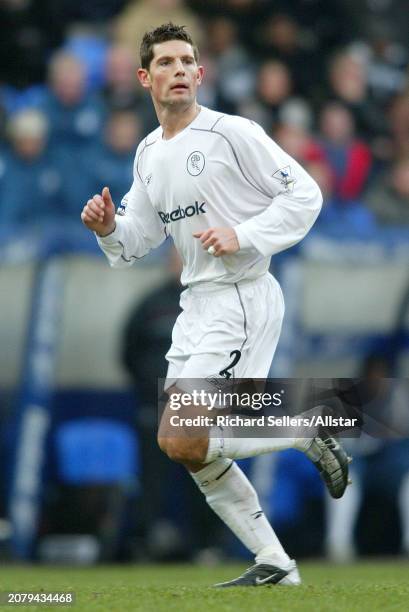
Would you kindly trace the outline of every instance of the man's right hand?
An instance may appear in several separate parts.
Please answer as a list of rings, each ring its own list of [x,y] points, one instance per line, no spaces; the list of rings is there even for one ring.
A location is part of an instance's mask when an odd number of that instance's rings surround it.
[[[108,187],[104,187],[101,195],[97,194],[91,199],[85,205],[81,214],[81,219],[84,225],[90,230],[95,232],[101,237],[109,234],[115,230],[115,206],[112,200],[110,192]]]

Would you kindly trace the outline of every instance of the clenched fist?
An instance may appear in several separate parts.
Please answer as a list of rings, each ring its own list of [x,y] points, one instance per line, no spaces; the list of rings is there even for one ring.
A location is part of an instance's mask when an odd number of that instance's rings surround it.
[[[115,228],[115,206],[112,200],[110,192],[108,187],[104,187],[101,195],[97,194],[86,203],[81,214],[81,219],[84,225],[90,230],[96,232],[100,237],[110,234]]]
[[[220,228],[209,228],[208,230],[201,232],[196,232],[192,235],[201,241],[204,250],[208,250],[212,246],[212,250],[208,252],[216,257],[235,253],[239,251],[240,247],[235,230],[229,227],[224,227]]]

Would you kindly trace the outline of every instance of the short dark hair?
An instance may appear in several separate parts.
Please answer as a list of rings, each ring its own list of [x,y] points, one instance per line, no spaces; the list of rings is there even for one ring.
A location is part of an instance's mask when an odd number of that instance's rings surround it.
[[[185,29],[185,26],[174,25],[171,21],[145,33],[142,40],[140,51],[141,67],[148,70],[154,55],[153,47],[156,44],[173,40],[181,40],[191,45],[193,50],[194,56],[197,63],[199,59],[198,50],[191,37]]]

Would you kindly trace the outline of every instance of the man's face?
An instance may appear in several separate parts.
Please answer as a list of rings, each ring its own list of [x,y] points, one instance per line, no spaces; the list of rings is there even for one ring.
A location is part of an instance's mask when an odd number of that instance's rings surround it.
[[[143,87],[150,90],[154,101],[165,107],[189,106],[195,99],[198,85],[202,82],[203,68],[196,63],[191,45],[183,41],[173,40],[154,45],[154,56],[150,65],[149,70],[139,69],[138,76]]]

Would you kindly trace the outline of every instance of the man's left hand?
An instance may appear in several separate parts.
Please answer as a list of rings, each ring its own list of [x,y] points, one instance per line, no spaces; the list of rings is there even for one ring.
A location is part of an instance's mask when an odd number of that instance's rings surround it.
[[[200,239],[204,250],[208,250],[210,246],[213,246],[215,250],[212,254],[213,256],[218,257],[225,255],[236,253],[240,248],[235,230],[232,228],[221,227],[223,228],[210,228],[202,232],[197,232],[193,233],[193,237]]]

